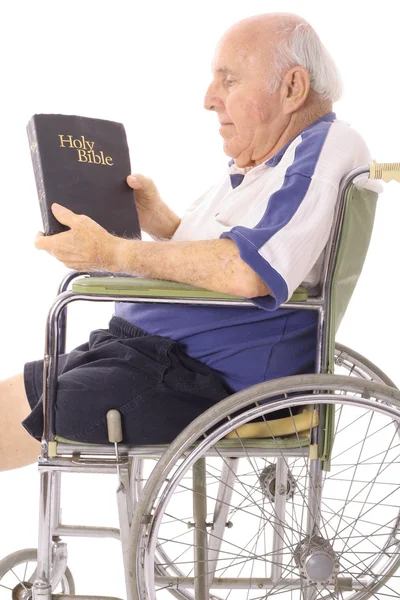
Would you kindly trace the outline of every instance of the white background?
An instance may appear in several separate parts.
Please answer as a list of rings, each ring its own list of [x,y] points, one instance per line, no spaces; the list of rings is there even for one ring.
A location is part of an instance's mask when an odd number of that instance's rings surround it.
[[[41,222],[25,126],[34,113],[65,113],[122,121],[127,131],[133,171],[145,173],[155,180],[165,200],[179,213],[220,176],[229,159],[223,154],[215,116],[202,109],[203,96],[210,78],[210,64],[217,39],[233,22],[250,15],[276,11],[295,12],[310,21],[333,56],[344,78],[344,98],[333,107],[337,115],[363,134],[375,159],[384,162],[399,162],[399,118],[398,27],[393,0],[324,2],[279,0],[149,1],[145,2],[77,0],[54,1],[3,3],[0,13],[1,86],[1,221],[0,249],[2,280],[1,284],[0,380],[21,371],[24,362],[42,357],[46,315],[66,268],[49,256],[34,249],[33,242]],[[375,230],[367,262],[351,304],[337,338],[367,356],[399,383],[397,342],[400,331],[398,312],[398,279],[400,187],[394,182],[387,184],[380,200]],[[36,466],[0,474],[0,558],[15,550],[36,545],[38,502],[38,478]],[[77,593],[124,595],[117,541],[70,541],[70,565],[77,581]],[[82,503],[82,523],[116,524],[115,511],[112,503],[116,480],[110,476],[100,479],[76,475],[65,482],[65,519],[78,520],[78,504]],[[111,305],[80,305],[71,309],[69,347],[84,341],[92,328],[106,326],[112,310]],[[92,563],[94,571],[85,568]]]

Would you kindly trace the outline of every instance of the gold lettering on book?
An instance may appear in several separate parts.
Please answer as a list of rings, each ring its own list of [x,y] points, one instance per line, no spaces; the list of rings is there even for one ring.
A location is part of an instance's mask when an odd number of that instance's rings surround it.
[[[60,147],[65,148],[69,148],[77,150],[78,162],[83,162],[95,164],[102,164],[108,166],[114,165],[112,157],[108,156],[105,156],[103,150],[100,150],[97,155],[94,151],[95,142],[86,140],[84,135],[74,139],[72,135],[57,134],[60,140]]]

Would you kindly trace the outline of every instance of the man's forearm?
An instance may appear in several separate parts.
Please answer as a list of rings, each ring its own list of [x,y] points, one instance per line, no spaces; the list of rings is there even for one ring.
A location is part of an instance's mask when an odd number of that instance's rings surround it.
[[[223,239],[188,242],[147,242],[120,238],[112,235],[88,216],[76,214],[69,209],[54,203],[52,209],[54,215],[60,223],[65,225],[70,229],[60,234],[45,236],[39,231],[34,245],[39,249],[45,250],[62,262],[69,268],[83,272],[88,271],[106,271],[124,273],[185,283],[212,290],[250,298],[269,294],[270,290],[254,271],[241,259],[237,246],[229,239]]]
[[[253,297],[269,294],[269,289],[253,270],[240,258],[239,252],[233,241],[228,239],[211,240],[192,242],[144,242],[122,239],[118,239],[114,252],[115,264],[112,270],[116,272],[129,273],[156,279],[162,279],[176,281],[202,287],[206,289],[247,297]]]

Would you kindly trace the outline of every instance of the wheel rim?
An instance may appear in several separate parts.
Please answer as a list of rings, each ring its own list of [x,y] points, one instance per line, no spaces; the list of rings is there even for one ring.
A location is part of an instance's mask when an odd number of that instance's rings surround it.
[[[397,566],[399,555],[399,528],[400,482],[398,478],[398,427],[393,424],[400,419],[398,407],[391,407],[390,396],[383,400],[387,403],[378,405],[375,399],[359,398],[357,408],[348,396],[318,396],[318,402],[325,405],[334,402],[338,405],[336,447],[337,451],[331,473],[325,475],[324,488],[325,496],[321,505],[323,537],[329,540],[334,537],[333,550],[340,559],[341,597],[353,600],[370,597],[384,583],[387,591],[378,598],[392,597],[385,580]],[[253,484],[238,483],[242,490],[253,489],[253,499],[238,498],[241,511],[236,509],[234,531],[225,534],[225,548],[220,551],[220,565],[225,559],[225,566],[218,566],[216,576],[233,579],[244,576],[255,580],[268,577],[272,561],[265,558],[272,553],[267,541],[261,539],[259,532],[267,536],[267,526],[255,521],[267,517],[267,501],[256,488],[255,483],[267,460],[249,455],[243,461],[252,467],[248,474],[241,472],[241,477],[253,476]],[[182,531],[186,518],[182,509],[173,508],[172,491],[178,477],[178,490],[181,496],[191,491],[186,476],[197,455],[192,453],[191,458],[182,463],[179,471],[171,471],[168,476],[169,482],[156,504],[152,524],[144,529],[141,538],[142,557],[146,558],[146,569],[139,572],[140,583],[148,596],[152,596],[153,553],[157,545],[163,548],[174,563],[187,577],[193,576],[193,557],[189,548],[189,533]],[[293,553],[295,548],[306,536],[305,510],[295,506],[300,499],[305,499],[309,476],[309,469],[303,456],[295,459],[285,459],[296,482],[297,490],[292,506],[288,499],[285,511],[289,524],[284,527],[285,545],[281,552],[283,565],[282,578],[289,581],[295,572],[299,578],[299,566],[292,557],[286,564],[284,554]],[[268,590],[269,597],[290,598],[332,598],[332,585],[328,582],[313,591],[311,582],[302,580],[296,589],[285,592],[284,588],[276,586]],[[208,458],[207,469],[209,508],[207,519],[211,519],[216,496],[212,491],[218,481],[216,460],[221,459]],[[245,548],[235,550],[234,533],[247,528],[248,539]],[[230,592],[212,589],[211,596],[238,598],[245,597],[235,590]],[[392,434],[389,446],[379,450],[376,441],[385,431],[386,445],[389,428]],[[352,577],[359,589],[346,591],[344,577]],[[358,438],[347,443],[349,426],[356,424]],[[376,515],[374,506],[379,501],[385,510],[385,521]],[[308,564],[317,564],[322,551],[316,549]],[[257,517],[243,517],[247,503]],[[247,598],[259,597],[261,589],[245,592]],[[203,448],[214,446],[218,436],[210,434],[215,437],[203,444]],[[393,490],[384,495],[389,483],[383,478],[390,474]],[[291,405],[305,403],[307,399],[303,397],[289,400]],[[349,478],[354,453],[360,466],[354,468]],[[375,474],[370,480],[365,479],[368,470],[375,469]],[[174,528],[174,543],[165,531]],[[236,550],[239,557],[226,563]],[[329,562],[329,551],[324,551],[325,563]],[[355,418],[354,411],[364,411]],[[346,442],[344,451],[340,437]],[[239,527],[239,511],[243,523]],[[348,460],[346,466],[338,460]],[[167,571],[169,565],[160,565]],[[251,552],[259,557],[250,558]],[[345,508],[337,507],[341,501]],[[375,447],[375,455],[369,450]],[[373,556],[380,552],[380,557]]]
[[[145,479],[144,459],[135,459],[132,465],[131,478],[131,488],[132,497],[134,500],[134,507],[137,503],[143,489],[143,483]],[[168,571],[160,566],[164,563],[171,563],[171,560],[161,547],[156,549],[156,570],[158,575],[167,575]],[[177,591],[171,589],[170,594],[179,599],[185,598],[185,600],[192,600],[193,596],[185,590]],[[174,570],[176,576],[179,577],[184,574],[178,569],[176,567]],[[156,464],[152,460],[151,463]]]
[[[335,370],[335,374],[344,374],[360,378],[385,384],[391,387],[397,388],[393,381],[378,367],[362,355],[347,347],[336,342],[334,356]]]

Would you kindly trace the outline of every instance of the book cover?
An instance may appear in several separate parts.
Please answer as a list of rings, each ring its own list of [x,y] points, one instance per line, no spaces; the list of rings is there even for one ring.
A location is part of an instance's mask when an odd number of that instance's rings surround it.
[[[78,214],[86,214],[111,233],[120,237],[140,238],[140,230],[133,191],[124,180],[131,171],[129,152],[124,126],[120,123],[107,120],[72,115],[52,114],[35,114],[28,123],[27,130],[45,236],[69,230],[57,221],[51,211],[51,205],[55,202],[68,208]]]

